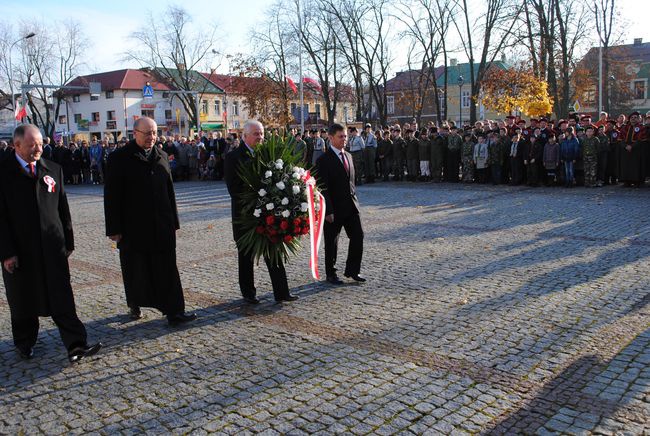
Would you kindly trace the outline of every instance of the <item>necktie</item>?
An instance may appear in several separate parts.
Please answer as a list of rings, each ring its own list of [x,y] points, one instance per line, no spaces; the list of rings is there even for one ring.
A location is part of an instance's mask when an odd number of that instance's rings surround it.
[[[33,163],[29,163],[29,171],[31,176],[35,176],[35,164]]]
[[[340,152],[340,155],[345,169],[349,176],[349,166],[346,158],[343,152]]]

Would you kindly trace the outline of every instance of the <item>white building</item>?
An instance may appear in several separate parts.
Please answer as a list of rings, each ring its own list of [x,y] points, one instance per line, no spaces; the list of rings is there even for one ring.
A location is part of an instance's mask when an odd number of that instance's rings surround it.
[[[134,121],[143,116],[151,117],[158,123],[159,134],[165,135],[178,133],[188,135],[190,130],[189,119],[179,95],[175,95],[171,86],[160,82],[149,72],[135,69],[120,70],[77,77],[66,85],[75,86],[88,86],[90,82],[101,82],[101,95],[91,95],[89,91],[68,91],[60,112],[56,127],[57,132],[74,139],[81,138],[112,136],[115,140],[132,137]],[[209,101],[220,98],[223,91],[206,80],[205,92],[200,97],[201,123],[209,121]],[[153,91],[153,97],[146,97],[143,89],[149,85]],[[207,108],[208,114],[204,113]]]

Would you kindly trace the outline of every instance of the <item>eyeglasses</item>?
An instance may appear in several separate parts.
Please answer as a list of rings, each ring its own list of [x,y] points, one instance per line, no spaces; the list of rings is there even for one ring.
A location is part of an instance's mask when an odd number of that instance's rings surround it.
[[[146,136],[157,136],[157,132],[155,131],[143,131],[136,129],[135,130],[135,131],[140,133]]]

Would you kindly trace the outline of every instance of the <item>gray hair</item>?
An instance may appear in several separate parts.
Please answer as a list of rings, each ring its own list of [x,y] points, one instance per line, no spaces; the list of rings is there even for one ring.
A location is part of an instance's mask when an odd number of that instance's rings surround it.
[[[259,121],[255,120],[249,120],[244,124],[243,129],[243,133],[246,134],[250,134],[253,127],[258,127],[264,130],[264,126]]]
[[[134,128],[134,130],[139,128],[141,123],[145,121],[146,120],[150,120],[154,122],[155,125],[155,120],[149,117],[141,117],[136,120],[135,120],[133,128]]]

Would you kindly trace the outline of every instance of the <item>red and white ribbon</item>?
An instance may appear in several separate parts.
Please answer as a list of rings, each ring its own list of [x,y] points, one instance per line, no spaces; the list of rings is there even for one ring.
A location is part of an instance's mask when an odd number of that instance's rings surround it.
[[[46,184],[48,188],[48,192],[52,193],[55,192],[55,187],[56,183],[54,179],[51,176],[47,175],[45,176],[44,176],[43,180]]]
[[[304,177],[307,189],[307,197],[310,231],[310,267],[313,278],[319,281],[318,258],[318,254],[322,237],[322,232],[324,223],[325,209],[325,200],[322,194],[318,191],[319,201],[319,211],[315,210],[314,193],[315,179],[311,176],[308,170]]]

